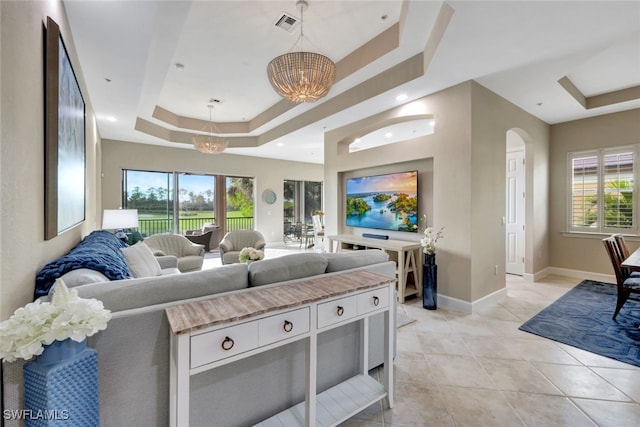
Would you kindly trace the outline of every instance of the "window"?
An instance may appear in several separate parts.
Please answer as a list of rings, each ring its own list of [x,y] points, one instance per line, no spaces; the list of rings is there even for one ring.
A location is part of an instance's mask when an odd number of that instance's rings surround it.
[[[227,231],[238,230],[252,230],[254,226],[254,191],[253,178],[247,177],[229,177],[226,177],[226,227]]]
[[[138,209],[139,217],[139,224],[138,231],[146,236],[155,234],[172,232],[174,215],[173,204],[173,174],[165,172],[155,172],[131,170],[123,170],[123,206],[127,209]]]
[[[298,223],[312,223],[312,217],[316,211],[322,210],[322,182],[285,180],[284,183],[284,200],[283,204],[284,216],[285,221],[293,224]]]
[[[635,197],[636,155],[636,147],[623,147],[612,149],[604,149],[586,152],[569,154],[570,172],[569,230],[575,231],[608,233],[621,232],[629,234],[637,234],[634,201]]]
[[[187,230],[196,230],[208,223],[215,223],[229,230],[254,229],[253,178],[241,177],[226,177],[222,175],[208,175],[179,172],[162,172],[131,170],[123,170],[123,207],[130,209],[138,209],[139,217],[139,231],[145,236],[162,233],[176,233],[183,234]],[[225,191],[216,191],[216,186],[221,187],[226,186]]]

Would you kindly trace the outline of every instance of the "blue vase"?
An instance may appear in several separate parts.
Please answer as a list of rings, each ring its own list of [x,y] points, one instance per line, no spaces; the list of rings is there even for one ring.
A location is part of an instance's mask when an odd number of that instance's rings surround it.
[[[423,308],[431,310],[437,309],[437,266],[435,262],[435,254],[425,254],[425,258],[423,268]]]
[[[86,341],[78,342],[69,339],[61,341],[56,341],[50,345],[46,346],[44,352],[33,361],[24,365],[25,427],[84,426],[90,427],[99,426],[97,353],[94,349],[87,348]]]

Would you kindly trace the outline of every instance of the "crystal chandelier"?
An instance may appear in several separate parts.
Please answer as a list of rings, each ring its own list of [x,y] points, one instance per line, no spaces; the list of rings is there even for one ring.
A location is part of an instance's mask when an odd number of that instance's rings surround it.
[[[301,19],[300,24],[300,35],[294,46],[300,42],[301,51],[286,53],[275,58],[269,63],[267,71],[269,79],[274,88],[282,97],[296,103],[313,102],[326,95],[333,84],[335,73],[335,65],[333,61],[322,54],[303,51],[303,12],[308,6],[307,0],[299,0],[295,5],[300,8]]]
[[[213,105],[208,105],[209,111],[209,118],[208,133],[206,134],[198,135],[193,137],[193,144],[198,151],[208,154],[218,154],[223,152],[228,146],[228,142],[226,139],[213,135],[214,127],[212,120],[212,113]]]

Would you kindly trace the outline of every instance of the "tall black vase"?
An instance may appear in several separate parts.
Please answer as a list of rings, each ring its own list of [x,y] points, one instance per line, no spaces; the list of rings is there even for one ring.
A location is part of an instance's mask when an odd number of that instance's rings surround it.
[[[425,258],[423,268],[423,308],[431,310],[435,310],[437,307],[437,266],[435,262],[435,254],[425,254]]]

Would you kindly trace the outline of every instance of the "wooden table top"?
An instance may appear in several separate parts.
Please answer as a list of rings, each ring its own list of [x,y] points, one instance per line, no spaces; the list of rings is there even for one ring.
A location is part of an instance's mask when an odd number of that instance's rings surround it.
[[[385,249],[396,250],[413,250],[421,248],[421,243],[418,241],[410,241],[387,239],[381,239],[367,238],[354,235],[346,235],[331,235],[327,236],[328,239],[346,243],[372,247],[384,247]]]
[[[622,267],[625,267],[633,270],[637,270],[640,271],[640,248],[638,248],[626,259],[621,263]]]
[[[181,334],[191,332],[211,326],[228,323],[264,313],[290,308],[357,291],[381,286],[391,282],[395,283],[395,279],[381,274],[364,271],[356,271],[322,277],[274,287],[256,287],[244,292],[215,296],[210,299],[172,306],[165,309],[171,329],[174,334]]]

